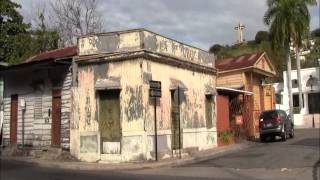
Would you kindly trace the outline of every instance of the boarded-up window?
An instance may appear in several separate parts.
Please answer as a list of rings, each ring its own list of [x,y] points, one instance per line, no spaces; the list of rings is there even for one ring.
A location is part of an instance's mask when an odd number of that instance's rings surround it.
[[[42,109],[42,97],[40,96],[36,97],[35,96],[34,103],[34,118],[37,119],[41,119],[43,118]]]
[[[213,95],[206,95],[205,102],[205,106],[206,110],[205,108],[206,114],[206,122],[207,128],[212,128],[213,126],[213,106],[214,108],[213,103],[214,103],[213,99]]]
[[[121,138],[120,114],[120,104],[119,97],[120,91],[118,90],[107,90],[103,91],[99,91],[99,127],[101,135],[101,142],[120,142]]]

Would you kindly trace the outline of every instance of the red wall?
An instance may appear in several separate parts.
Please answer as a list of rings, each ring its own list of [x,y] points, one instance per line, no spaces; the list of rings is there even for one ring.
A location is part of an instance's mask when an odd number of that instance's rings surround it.
[[[226,96],[218,95],[217,98],[217,133],[230,130],[229,111],[229,98]]]

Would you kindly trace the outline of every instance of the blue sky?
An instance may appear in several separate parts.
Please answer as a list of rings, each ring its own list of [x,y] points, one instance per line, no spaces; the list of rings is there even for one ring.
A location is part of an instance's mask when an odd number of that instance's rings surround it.
[[[161,34],[178,40],[207,50],[213,44],[233,44],[236,40],[236,33],[233,28],[239,21],[246,25],[245,35],[245,39],[249,40],[253,39],[257,31],[262,30],[267,30],[267,28],[263,23],[262,18],[267,8],[265,0],[98,0],[99,8],[103,15],[105,31],[109,31],[124,30],[134,28],[146,28]],[[14,0],[23,6],[20,11],[25,18],[25,22],[32,22],[36,16],[36,10],[40,5],[49,7],[50,0]],[[319,7],[310,7],[310,12],[312,16],[311,23],[311,29],[316,29],[319,25],[319,15],[318,11]]]

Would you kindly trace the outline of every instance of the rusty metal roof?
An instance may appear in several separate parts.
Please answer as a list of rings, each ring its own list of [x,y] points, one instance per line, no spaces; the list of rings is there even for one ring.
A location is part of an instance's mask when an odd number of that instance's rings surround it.
[[[64,48],[52,50],[40,53],[36,55],[31,57],[24,62],[26,63],[35,62],[49,60],[64,59],[68,58],[72,58],[72,57],[77,55],[77,47],[75,46],[70,47]]]
[[[236,57],[229,58],[217,60],[216,63],[216,68],[220,71],[225,71],[239,69],[250,67],[255,65],[254,64],[264,55],[264,52],[259,52],[257,53],[247,54]]]

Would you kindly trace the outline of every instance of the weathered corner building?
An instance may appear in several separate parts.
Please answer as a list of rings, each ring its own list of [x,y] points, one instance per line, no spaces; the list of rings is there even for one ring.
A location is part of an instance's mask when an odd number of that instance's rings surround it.
[[[78,39],[78,56],[74,58],[73,93],[72,115],[70,125],[70,152],[82,161],[99,161],[116,162],[155,159],[155,116],[156,114],[158,148],[157,149],[159,158],[163,158],[175,156],[179,149],[183,149],[183,153],[189,150],[201,150],[216,147],[215,108],[215,94],[216,72],[214,62],[214,56],[204,51],[184,44],[143,29],[84,36]],[[153,99],[149,97],[149,80],[161,81],[161,96],[155,103]]]

